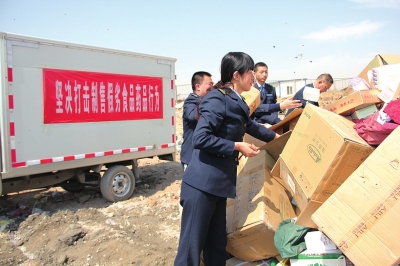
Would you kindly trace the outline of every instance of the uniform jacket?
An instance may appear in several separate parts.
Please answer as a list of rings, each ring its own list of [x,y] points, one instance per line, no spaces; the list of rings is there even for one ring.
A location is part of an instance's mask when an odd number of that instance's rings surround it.
[[[318,102],[308,101],[310,100],[304,100],[303,95],[304,90],[306,86],[314,88],[314,84],[312,83],[304,86],[303,88],[296,92],[296,93],[293,98],[293,100],[300,100],[303,106],[298,108],[305,108],[305,107],[307,103],[308,102],[316,106],[319,106]],[[294,108],[288,110],[285,116],[289,115],[294,109]]]
[[[184,101],[182,118],[183,124],[183,142],[181,148],[180,158],[182,163],[189,164],[191,159],[194,148],[192,142],[193,132],[197,124],[197,105],[202,97],[192,92]]]
[[[265,95],[264,99],[260,93],[261,101],[261,102],[252,115],[252,117],[256,122],[261,123],[267,123],[272,125],[277,123],[281,121],[280,120],[277,112],[280,111],[280,107],[277,103],[277,99],[275,87],[274,87],[269,84],[265,83],[264,86],[265,91]],[[260,90],[259,84],[255,83],[254,86],[255,87]]]
[[[249,108],[242,98],[229,88],[224,90],[215,89],[209,92],[203,99],[199,107],[201,115],[193,135],[193,140],[194,148],[191,161],[184,173],[182,180],[189,185],[203,191],[217,196],[234,198],[236,193],[236,176],[239,152],[234,150],[234,142],[239,142],[243,141],[244,134],[247,133],[257,138],[266,142],[273,140],[275,136],[274,132],[260,125],[249,117]]]

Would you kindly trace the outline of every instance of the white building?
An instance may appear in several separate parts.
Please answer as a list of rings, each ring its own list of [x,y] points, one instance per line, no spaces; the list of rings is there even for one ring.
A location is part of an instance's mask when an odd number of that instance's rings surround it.
[[[292,79],[288,80],[268,81],[266,82],[268,83],[276,88],[277,96],[281,98],[284,97],[295,94],[295,93],[307,84],[313,83],[316,79],[309,79],[306,78],[302,79]],[[178,103],[185,100],[188,95],[192,92],[191,84],[184,84],[182,85],[177,85],[177,92],[176,99]],[[349,82],[352,78],[335,78],[334,83],[331,87],[329,91],[338,91],[343,89],[347,87]]]

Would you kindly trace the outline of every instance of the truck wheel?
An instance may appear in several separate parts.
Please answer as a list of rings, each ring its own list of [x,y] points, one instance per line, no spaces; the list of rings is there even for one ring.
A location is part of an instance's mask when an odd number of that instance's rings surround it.
[[[109,168],[103,175],[100,182],[100,187],[103,197],[112,202],[121,201],[125,200],[131,197],[134,191],[135,185],[135,179],[133,174],[131,170],[124,166],[120,165],[116,165]]]
[[[66,191],[71,192],[79,192],[83,190],[84,189],[84,185],[77,180],[73,179],[71,180],[67,180],[61,183],[60,186],[62,188]]]

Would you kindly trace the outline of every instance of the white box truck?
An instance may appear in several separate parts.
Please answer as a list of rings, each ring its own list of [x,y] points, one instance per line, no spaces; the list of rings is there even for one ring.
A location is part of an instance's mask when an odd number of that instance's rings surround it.
[[[79,191],[86,185],[100,185],[102,196],[111,201],[127,200],[132,195],[138,175],[137,159],[157,156],[165,160],[174,160],[175,156],[175,65],[176,59],[171,58],[82,45],[0,32],[0,49],[1,93],[0,110],[1,162],[0,195],[29,189],[55,186],[60,186],[68,191]]]

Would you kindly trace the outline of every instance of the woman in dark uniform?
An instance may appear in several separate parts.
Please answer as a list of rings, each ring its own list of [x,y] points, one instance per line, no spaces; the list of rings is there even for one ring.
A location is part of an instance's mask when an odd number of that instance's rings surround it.
[[[256,156],[259,152],[255,147],[248,143],[243,142],[244,133],[247,133],[268,143],[279,135],[253,121],[249,116],[249,108],[240,95],[244,91],[249,91],[254,81],[253,69],[255,64],[250,56],[241,52],[230,52],[224,56],[221,62],[221,79],[217,86],[206,95],[199,106],[200,117],[193,135],[193,142],[194,148],[191,161],[182,178],[180,203],[183,208],[180,237],[178,252],[174,266],[198,266],[202,250],[205,266],[224,266],[226,262],[226,198],[234,198],[236,193],[236,178],[239,152],[248,157]]]

